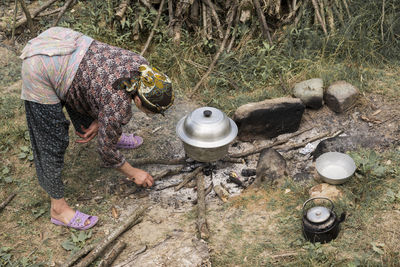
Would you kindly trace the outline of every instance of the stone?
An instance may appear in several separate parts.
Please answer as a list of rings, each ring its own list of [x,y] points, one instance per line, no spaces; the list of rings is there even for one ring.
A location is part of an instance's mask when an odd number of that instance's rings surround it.
[[[355,103],[359,94],[359,90],[356,87],[345,81],[337,81],[329,86],[326,91],[324,95],[325,104],[333,111],[339,113],[346,111],[352,107]]]
[[[333,201],[333,200],[337,200],[337,199],[342,197],[344,195],[343,194],[336,186],[325,183],[321,183],[312,187],[309,191],[310,198],[319,197],[324,197],[328,198]]]
[[[323,88],[323,80],[319,78],[313,78],[315,79],[311,79],[295,84],[293,91],[294,96],[298,98],[308,107],[315,109],[321,108],[323,104],[323,97],[324,93]]]
[[[281,134],[294,132],[298,130],[305,107],[305,106],[300,99],[296,98],[283,97],[283,98],[268,99],[263,101],[250,103],[240,106],[235,112],[233,118],[238,127],[238,138],[244,141],[250,141],[268,138],[272,138],[281,135]]]
[[[320,142],[315,149],[311,154],[313,156],[313,160],[315,160],[324,153],[329,152],[336,152],[345,153],[351,151],[355,151],[361,148],[373,148],[376,146],[381,145],[381,140],[380,142],[378,136],[374,137],[370,137],[360,134],[361,135],[345,136],[339,136],[331,138],[326,139]]]
[[[256,178],[251,187],[257,187],[262,184],[275,185],[279,185],[287,175],[287,165],[286,161],[281,154],[272,148],[267,148],[262,150],[257,164],[256,171]]]

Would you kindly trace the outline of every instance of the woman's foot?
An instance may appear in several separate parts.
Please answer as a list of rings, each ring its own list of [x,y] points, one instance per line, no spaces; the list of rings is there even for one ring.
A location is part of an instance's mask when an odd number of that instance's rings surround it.
[[[51,218],[52,218],[61,222],[65,224],[69,224],[74,217],[76,212],[67,204],[64,198],[60,199],[51,199],[51,208],[50,212]],[[90,224],[90,220],[88,219],[87,219],[84,224],[86,226]]]
[[[143,142],[143,139],[139,136],[134,136],[133,134],[129,134],[123,133],[122,134],[117,144],[117,148],[119,149],[123,148],[128,149],[133,149],[137,148],[141,146]]]

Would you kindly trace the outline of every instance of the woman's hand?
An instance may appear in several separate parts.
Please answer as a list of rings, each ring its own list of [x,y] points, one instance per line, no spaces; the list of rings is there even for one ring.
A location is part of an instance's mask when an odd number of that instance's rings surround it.
[[[75,142],[80,143],[86,143],[93,139],[97,134],[98,132],[99,124],[97,120],[94,120],[91,124],[87,129],[82,126],[81,127],[84,134],[82,134],[78,132],[76,132],[77,135],[83,139],[79,140],[78,140]]]
[[[132,181],[136,184],[140,186],[146,187],[150,187],[154,184],[154,180],[153,178],[150,174],[143,170],[136,168],[132,167],[128,162],[125,162],[119,169],[119,171],[126,175],[128,179]]]
[[[143,170],[134,168],[135,170],[132,174],[128,179],[129,180],[133,181],[134,183],[140,186],[146,187],[150,187],[154,184],[154,180],[153,178],[150,174]]]

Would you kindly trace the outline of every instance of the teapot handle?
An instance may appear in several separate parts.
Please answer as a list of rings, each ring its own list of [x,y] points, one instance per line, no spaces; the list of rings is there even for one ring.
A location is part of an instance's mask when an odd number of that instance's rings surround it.
[[[333,201],[326,197],[313,197],[315,198],[311,198],[306,201],[303,205],[303,214],[305,214],[304,209],[307,203],[316,199],[321,199],[328,200],[331,204],[331,212],[333,211],[334,207]]]

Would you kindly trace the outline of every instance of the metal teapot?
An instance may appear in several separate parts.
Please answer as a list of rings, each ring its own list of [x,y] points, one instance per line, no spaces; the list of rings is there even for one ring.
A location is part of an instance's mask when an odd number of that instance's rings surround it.
[[[334,206],[333,202],[329,198],[323,197],[316,197],[307,200],[303,205],[303,216],[302,220],[303,224],[303,233],[305,238],[314,244],[316,242],[325,243],[329,242],[337,237],[339,233],[340,227],[340,223],[344,221],[346,215],[345,212],[341,214],[340,218],[338,218],[333,210]],[[326,207],[322,206],[316,206],[309,209],[305,210],[306,205],[311,201],[313,201],[316,199],[321,199],[329,201],[331,205],[330,210]]]

